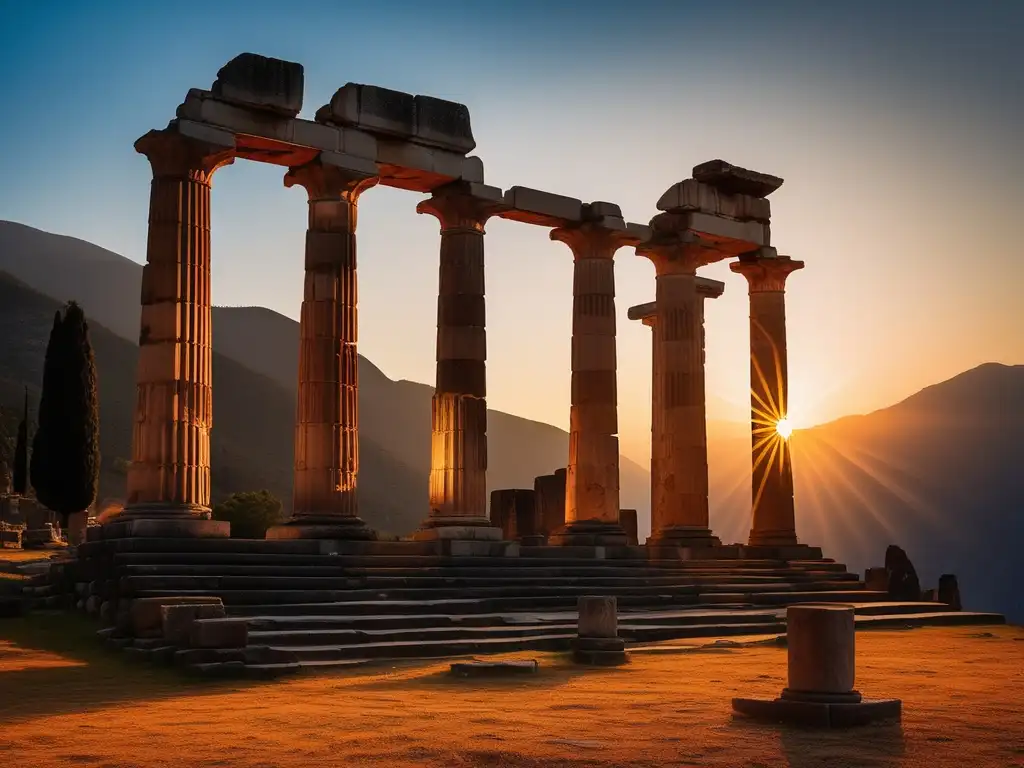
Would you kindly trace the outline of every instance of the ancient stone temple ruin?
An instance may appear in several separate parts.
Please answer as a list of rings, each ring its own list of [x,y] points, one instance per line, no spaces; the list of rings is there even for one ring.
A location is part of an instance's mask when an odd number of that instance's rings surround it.
[[[787,367],[784,287],[788,274],[804,266],[771,246],[769,197],[783,180],[712,159],[664,193],[649,224],[628,223],[615,203],[582,200],[518,185],[505,190],[487,185],[465,105],[348,82],[309,121],[297,117],[303,105],[303,67],[298,64],[244,53],[222,67],[210,90],[191,89],[166,128],[149,131],[134,146],[152,165],[147,260],[143,277],[138,388],[127,506],[115,521],[93,529],[72,571],[109,626],[111,641],[195,666],[235,663],[265,672],[371,656],[566,646],[576,627],[563,616],[583,594],[617,595],[621,633],[628,641],[730,630],[746,633],[781,624],[780,606],[807,601],[880,601],[886,596],[797,538],[789,444],[777,425],[787,417]],[[301,319],[292,518],[259,541],[229,539],[229,524],[210,519],[211,339],[211,192],[216,171],[241,159],[279,165],[285,185],[305,188],[309,206]],[[431,466],[422,526],[408,541],[382,542],[360,517],[357,346],[357,220],[361,197],[380,184],[410,191],[410,209],[436,217],[440,230],[435,393],[432,400]],[[494,216],[545,228],[573,257],[570,441],[566,465],[520,489],[487,492],[485,224]],[[725,284],[696,275],[701,266],[724,260],[747,281],[750,300],[752,525],[748,542],[722,544],[709,514],[704,373],[704,302],[722,294]],[[652,535],[644,545],[636,541],[636,511],[620,509],[614,258],[625,247],[654,263],[653,301],[628,312],[652,329]],[[198,640],[186,649],[160,633],[159,605],[223,603],[227,611],[194,618]],[[650,608],[674,609],[678,614],[644,619]],[[388,630],[379,642],[356,630]]]

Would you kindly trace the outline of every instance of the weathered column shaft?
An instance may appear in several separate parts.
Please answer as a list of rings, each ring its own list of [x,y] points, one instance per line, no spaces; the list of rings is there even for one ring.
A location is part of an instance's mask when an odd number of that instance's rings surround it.
[[[436,358],[436,386],[432,401],[431,469],[429,481],[430,516],[425,526],[468,525],[488,526],[486,482],[487,455],[486,354],[484,259],[484,225],[492,210],[490,203],[454,189],[440,191],[417,207],[417,212],[434,214],[441,223],[441,231]]]
[[[619,507],[619,447],[617,433],[616,339],[614,264],[610,253],[604,257],[577,256],[574,267],[571,361],[570,445],[567,478],[565,519],[567,523],[577,520],[598,520],[617,524]]]
[[[749,540],[750,545],[796,545],[792,467],[789,440],[778,432],[776,425],[788,415],[788,379],[784,288],[787,275],[803,267],[803,263],[784,257],[742,259],[730,268],[748,279],[750,294],[750,351],[752,458],[752,527]]]
[[[359,463],[358,422],[357,291],[356,231],[358,196],[375,183],[377,178],[347,171],[318,161],[288,172],[286,186],[302,185],[309,193],[309,222],[306,236],[304,293],[301,311],[298,395],[295,445],[294,522],[331,522],[339,518],[358,518],[357,479]]]
[[[658,378],[655,383],[659,407],[652,415],[652,451],[657,456],[659,483],[653,490],[652,510],[657,510],[659,530],[669,527],[688,527],[707,529],[709,523],[707,493],[707,455],[703,376],[700,334],[701,311],[695,272],[679,271],[656,277],[657,331],[655,353]]]
[[[150,132],[136,143],[136,149],[149,158],[154,173],[151,188],[147,258],[142,280],[140,345],[137,375],[138,396],[133,433],[132,462],[127,475],[128,514],[206,514],[210,505],[210,430],[212,426],[212,366],[210,257],[210,197],[212,173],[233,161],[233,148],[196,141],[170,130]]]

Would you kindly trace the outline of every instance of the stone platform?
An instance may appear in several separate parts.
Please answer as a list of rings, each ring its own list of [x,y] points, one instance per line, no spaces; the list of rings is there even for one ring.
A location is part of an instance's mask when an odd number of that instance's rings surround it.
[[[938,603],[891,603],[884,592],[866,590],[859,577],[832,560],[713,559],[695,560],[649,558],[645,547],[511,547],[503,557],[439,554],[435,542],[369,542],[312,540],[163,539],[132,538],[88,542],[79,548],[79,560],[59,566],[53,577],[65,586],[70,584],[97,609],[110,629],[105,634],[109,641],[142,657],[173,661],[198,671],[270,675],[405,657],[439,657],[530,649],[569,651],[576,634],[576,604],[580,595],[616,596],[619,608],[619,634],[630,645],[683,638],[784,633],[786,605],[811,602],[842,602],[856,605],[858,626],[898,626],[939,623],[1002,623],[1002,616],[958,612]],[[229,649],[176,648],[157,638],[134,639],[125,620],[133,602],[143,597],[212,596],[222,599],[228,618],[244,618],[248,624],[248,647]]]

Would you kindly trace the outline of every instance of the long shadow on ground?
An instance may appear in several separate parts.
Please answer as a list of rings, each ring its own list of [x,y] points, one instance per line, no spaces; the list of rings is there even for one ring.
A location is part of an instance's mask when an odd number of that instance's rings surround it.
[[[98,625],[77,613],[37,612],[25,617],[0,621],[0,725],[37,716],[83,712],[121,702],[215,694],[265,684],[258,681],[211,681],[186,677],[180,671],[137,662],[104,647],[95,635]]]

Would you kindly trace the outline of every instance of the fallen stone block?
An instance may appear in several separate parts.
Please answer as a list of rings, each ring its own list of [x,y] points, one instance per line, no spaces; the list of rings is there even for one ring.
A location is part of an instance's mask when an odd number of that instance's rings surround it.
[[[180,647],[187,646],[190,640],[192,625],[197,619],[210,619],[225,618],[226,614],[223,604],[218,603],[208,604],[166,605],[161,607],[162,621],[162,639],[168,643]]]
[[[465,678],[478,677],[502,677],[537,673],[539,666],[537,660],[482,661],[477,660],[458,662],[450,664],[450,672],[454,675]]]
[[[217,619],[197,619],[192,623],[189,641],[189,645],[193,648],[204,649],[233,648],[244,648],[248,642],[248,621],[244,618],[221,618]]]
[[[216,98],[232,103],[293,118],[301,111],[304,85],[304,71],[301,64],[263,56],[253,53],[242,53],[232,59],[219,70],[211,91]]]
[[[414,97],[415,105],[415,139],[421,143],[465,154],[477,147],[472,133],[469,109],[466,105],[429,96],[418,95]]]
[[[695,180],[709,185],[729,194],[739,194],[762,198],[766,197],[779,188],[785,181],[781,178],[735,166],[717,158],[693,167],[692,176]]]
[[[163,620],[162,607],[170,605],[206,604],[222,604],[221,598],[214,596],[167,596],[169,597],[140,598],[131,602],[129,610],[130,616],[130,630],[135,637],[157,637],[162,635],[163,627]]]

